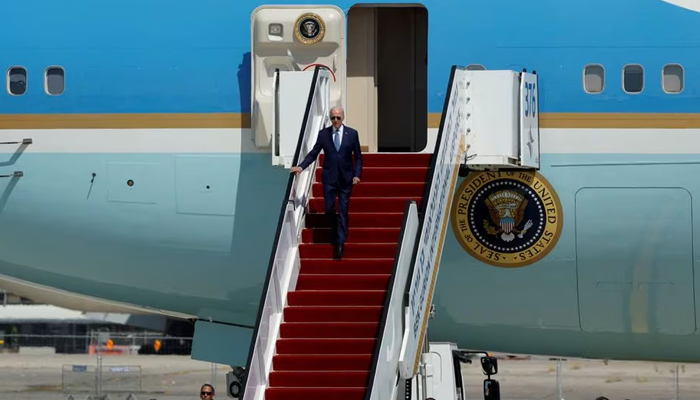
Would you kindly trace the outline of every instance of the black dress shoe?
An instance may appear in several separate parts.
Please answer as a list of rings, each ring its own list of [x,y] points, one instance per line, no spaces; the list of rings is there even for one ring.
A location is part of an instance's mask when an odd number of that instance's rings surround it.
[[[338,258],[342,258],[344,254],[344,246],[345,245],[341,244],[337,246],[337,253],[336,253]]]

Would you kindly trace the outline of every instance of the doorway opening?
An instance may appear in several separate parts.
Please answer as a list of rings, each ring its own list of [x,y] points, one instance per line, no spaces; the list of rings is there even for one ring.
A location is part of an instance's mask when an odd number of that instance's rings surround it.
[[[427,60],[428,12],[424,6],[413,4],[370,4],[354,6],[349,10],[347,20],[347,124],[357,128],[361,135],[360,139],[367,145],[370,152],[421,152],[427,144],[428,115],[427,104]]]

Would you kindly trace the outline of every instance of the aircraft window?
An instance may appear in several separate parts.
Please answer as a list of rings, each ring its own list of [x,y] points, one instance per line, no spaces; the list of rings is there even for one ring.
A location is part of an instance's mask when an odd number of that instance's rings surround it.
[[[45,90],[47,94],[52,95],[60,95],[64,93],[65,87],[65,72],[63,68],[59,67],[48,67],[45,73]]]
[[[631,64],[625,66],[623,70],[623,88],[625,92],[630,93],[639,93],[643,91],[644,85],[644,70],[642,66],[637,64]]]
[[[25,94],[27,89],[27,72],[25,68],[21,67],[12,67],[8,70],[7,83],[7,89],[10,94],[18,96]]]
[[[585,66],[584,71],[584,78],[583,76],[584,84],[584,90],[588,93],[599,93],[604,90],[605,82],[605,70],[603,66],[598,64],[593,64]]]
[[[481,70],[486,70],[486,69],[483,65],[479,64],[471,64],[466,67],[466,70],[474,70],[472,71]]]
[[[662,75],[663,79],[663,88],[665,92],[670,93],[679,93],[683,90],[684,84],[684,71],[682,66],[678,64],[669,64],[664,66]]]

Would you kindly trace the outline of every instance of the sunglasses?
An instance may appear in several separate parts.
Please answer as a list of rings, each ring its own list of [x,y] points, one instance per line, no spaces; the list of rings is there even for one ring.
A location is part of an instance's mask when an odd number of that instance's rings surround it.
[[[207,395],[211,395],[214,393],[210,392],[202,391],[200,394],[203,396]]]
[[[333,120],[341,120],[342,118],[343,117],[335,116],[331,116],[330,119]]]

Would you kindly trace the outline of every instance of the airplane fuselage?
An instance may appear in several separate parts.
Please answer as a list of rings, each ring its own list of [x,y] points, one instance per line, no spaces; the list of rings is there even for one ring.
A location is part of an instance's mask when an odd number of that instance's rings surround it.
[[[584,6],[546,0],[521,2],[426,1],[410,15],[375,9],[372,17],[351,2],[336,3],[346,14],[348,34],[347,84],[348,125],[364,125],[369,117],[358,110],[360,85],[376,85],[377,125],[360,133],[370,151],[432,151],[451,65],[481,65],[488,69],[536,70],[540,80],[541,174],[559,199],[557,237],[545,254],[528,244],[515,255],[523,261],[508,265],[494,249],[468,249],[458,229],[448,229],[435,296],[436,318],[430,322],[430,339],[457,342],[460,346],[508,352],[625,359],[700,360],[696,291],[698,204],[691,200],[700,193],[700,117],[695,113],[700,92],[700,57],[695,50],[700,14],[662,0],[591,1]],[[32,144],[0,144],[0,175],[22,170],[24,176],[0,178],[0,287],[46,301],[85,310],[149,312],[254,327],[289,170],[272,165],[269,147],[258,147],[251,121],[255,92],[251,59],[251,15],[258,4],[244,0],[172,1],[55,4],[44,0],[30,0],[5,6],[8,17],[0,27],[7,91],[0,95],[0,141],[12,142],[31,137]],[[420,32],[423,27],[428,41],[415,40],[414,57],[404,61],[405,50],[391,44],[401,32]],[[392,105],[410,93],[420,93],[406,122]],[[393,124],[422,127],[407,140],[385,133]],[[371,53],[379,68],[370,72],[356,61]],[[356,36],[370,24],[377,39]],[[46,83],[46,70],[60,66],[65,76],[51,75]],[[314,63],[297,55],[296,62],[303,66]],[[393,78],[410,79],[411,86]]]

